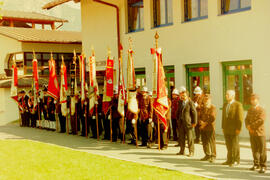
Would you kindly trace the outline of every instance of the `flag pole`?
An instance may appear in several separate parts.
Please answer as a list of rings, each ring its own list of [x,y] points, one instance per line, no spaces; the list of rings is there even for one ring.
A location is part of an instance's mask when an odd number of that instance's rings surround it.
[[[68,114],[66,114],[66,130],[68,135],[69,135],[69,120],[68,120]],[[64,65],[64,58],[63,55],[61,57],[62,58],[62,63]],[[58,122],[56,123],[57,129],[58,129]],[[60,111],[61,111],[61,108],[60,108]],[[61,73],[63,73],[62,71]],[[62,86],[61,88],[63,88]],[[61,84],[62,85],[62,84]],[[61,104],[61,103],[60,103]],[[60,106],[61,107],[61,106]],[[71,109],[70,109],[71,110]]]
[[[97,135],[97,139],[99,142],[99,129],[98,116],[98,104],[94,105],[96,106],[96,121]]]
[[[112,107],[110,107],[110,140],[112,143]]]
[[[161,139],[160,135],[161,137],[160,132],[160,122],[159,118],[157,118],[158,122],[158,148],[160,151],[160,147],[161,143],[160,145],[160,137]],[[155,35],[156,50],[157,52],[158,47],[158,43],[159,35],[157,31]]]

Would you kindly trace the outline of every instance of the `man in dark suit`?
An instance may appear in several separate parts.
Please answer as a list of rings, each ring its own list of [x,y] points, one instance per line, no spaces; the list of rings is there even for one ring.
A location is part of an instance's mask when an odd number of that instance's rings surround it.
[[[254,161],[254,166],[249,170],[255,170],[260,168],[260,173],[265,173],[266,169],[266,162],[267,158],[266,147],[266,140],[264,123],[266,118],[265,112],[264,108],[259,105],[259,99],[258,95],[252,93],[251,98],[251,104],[252,106],[248,111],[245,121],[246,127],[249,131],[250,135],[250,140]]]
[[[222,123],[222,127],[224,135],[227,151],[227,161],[221,164],[231,166],[235,165],[239,165],[240,161],[240,152],[239,139],[239,135],[241,131],[243,119],[243,107],[241,103],[235,100],[235,91],[233,90],[228,90],[226,93],[226,98],[227,102],[223,104]]]
[[[179,155],[184,155],[185,145],[185,140],[187,136],[187,138],[189,151],[189,155],[187,156],[191,157],[194,156],[194,143],[193,130],[197,123],[197,114],[195,106],[192,100],[189,98],[187,93],[184,87],[180,87],[180,100],[177,112],[177,116],[179,133],[179,139],[180,149],[179,153],[176,154]]]

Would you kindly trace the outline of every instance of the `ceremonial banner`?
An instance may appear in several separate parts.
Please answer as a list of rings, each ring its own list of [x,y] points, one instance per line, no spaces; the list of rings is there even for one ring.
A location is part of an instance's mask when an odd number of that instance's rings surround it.
[[[106,93],[106,88],[107,84],[105,79],[104,81],[104,89],[103,98],[102,109],[105,115],[107,114],[110,106],[111,98],[112,97],[107,96]]]
[[[133,52],[130,48],[128,51],[128,55],[127,70],[127,89],[130,89],[135,90],[136,88],[136,83],[135,74],[134,65],[133,56]]]
[[[97,96],[99,95],[98,89],[98,85],[96,77],[96,65],[94,52],[93,52],[89,59],[89,72],[90,86],[91,88],[89,89],[93,89],[93,92],[90,92],[89,99],[89,108],[90,114],[92,114],[94,110],[95,105],[97,100]]]
[[[64,63],[64,60],[61,65],[61,80],[60,93],[60,97],[61,111],[63,116],[66,116],[67,114],[67,92],[68,88],[67,83],[67,72],[66,67]]]
[[[59,86],[56,73],[56,69],[55,60],[51,59],[50,61],[49,59],[49,80],[48,89],[47,93],[52,97],[57,100],[59,97]]]
[[[123,73],[123,68],[122,57],[122,53],[119,59],[119,88],[118,88],[119,90],[118,95],[119,93],[118,104],[118,111],[121,115],[123,118],[125,115],[125,96],[126,92],[125,91],[125,87]],[[122,45],[120,48],[122,52]]]
[[[17,91],[18,83],[18,71],[15,63],[12,67],[12,74],[11,89],[11,98],[15,100],[16,102],[17,104],[18,102],[18,95]]]
[[[32,63],[33,65],[33,75],[34,79],[35,89],[37,92],[39,90],[39,86],[38,79],[39,79],[38,72],[38,63],[37,59],[33,59]]]
[[[85,99],[85,59],[83,55],[81,55],[80,58],[81,72],[80,74],[81,78],[80,76],[81,82],[81,101],[84,101]]]
[[[164,69],[162,63],[162,57],[161,48],[158,48],[155,53],[156,57],[157,67],[157,82],[156,80],[157,85],[157,89],[156,98],[154,98],[154,101],[153,106],[156,113],[158,117],[161,121],[167,130],[167,125],[166,114],[169,109],[167,93],[166,91],[165,76]]]
[[[70,109],[72,117],[74,114],[75,116],[76,110],[76,101],[75,97],[77,94],[77,90],[76,73],[76,53],[74,49],[74,51],[73,62],[72,62],[70,70],[70,94],[71,98]]]
[[[113,76],[114,68],[113,70],[114,65],[114,61],[113,60],[108,58],[107,60],[106,75],[106,96],[111,97],[113,97]]]

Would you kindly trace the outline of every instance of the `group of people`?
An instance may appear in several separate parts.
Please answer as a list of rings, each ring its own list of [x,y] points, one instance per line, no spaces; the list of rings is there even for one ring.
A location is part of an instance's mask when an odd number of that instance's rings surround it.
[[[128,134],[130,137],[130,144],[137,145],[139,139],[141,142],[140,146],[150,148],[159,141],[160,149],[166,149],[170,139],[178,142],[180,149],[177,155],[185,155],[185,147],[188,146],[189,153],[187,155],[190,157],[194,156],[194,143],[202,143],[205,155],[200,161],[205,161],[214,162],[216,158],[215,125],[217,112],[216,108],[212,103],[212,98],[210,94],[203,93],[200,87],[195,87],[192,99],[184,86],[172,91],[172,97],[167,99],[170,108],[166,115],[167,123],[167,127],[162,123],[158,122],[158,118],[153,107],[153,102],[152,93],[148,91],[147,87],[139,88],[133,92],[130,92],[129,96],[134,96],[136,103],[127,104],[125,110],[125,117],[121,116],[117,109],[118,105],[118,90],[114,89],[114,95],[109,105],[110,107],[108,112],[104,112],[102,106],[102,94],[98,96],[97,105],[93,112],[89,112],[89,101],[87,98],[82,102],[79,96],[76,96],[76,111],[73,115],[63,116],[61,112],[61,105],[51,97],[47,95],[47,88],[45,87],[39,94],[38,102],[34,102],[34,95],[30,90],[27,95],[24,90],[19,92],[19,108],[21,119],[21,126],[34,127],[41,127],[52,130],[56,130],[56,118],[59,119],[61,133],[67,132],[76,135],[79,131],[81,136],[97,138],[102,135],[104,140],[111,140],[115,142],[119,140],[124,141]],[[235,91],[229,89],[226,93],[226,102],[224,103],[222,115],[222,125],[227,151],[227,160],[222,165],[237,166],[240,162],[240,156],[239,135],[242,129],[242,125],[244,121],[243,107],[241,103],[235,100]],[[266,171],[267,154],[266,151],[266,140],[264,124],[265,120],[265,112],[263,108],[259,103],[259,98],[257,94],[252,94],[250,98],[251,106],[245,118],[245,125],[250,134],[250,142],[254,160],[254,164],[250,170],[255,170],[259,169],[260,174]],[[67,102],[69,108],[70,106],[70,97]],[[46,122],[46,124],[39,123],[42,118],[42,122]],[[135,112],[129,109],[137,109]],[[137,106],[132,108],[128,106]]]

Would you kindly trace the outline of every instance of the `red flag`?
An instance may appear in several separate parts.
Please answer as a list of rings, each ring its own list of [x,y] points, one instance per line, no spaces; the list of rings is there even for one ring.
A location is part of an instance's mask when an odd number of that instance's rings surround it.
[[[106,95],[109,97],[113,97],[113,76],[114,68],[113,70],[114,65],[114,61],[113,60],[108,58],[107,60],[106,75]]]
[[[59,97],[59,86],[56,73],[56,69],[55,60],[51,59],[50,61],[49,59],[49,80],[48,89],[47,93],[52,97],[57,100]]]
[[[37,59],[33,59],[32,63],[33,65],[33,74],[35,86],[36,92],[38,92],[39,88],[38,78],[39,80],[38,73],[38,63]]]
[[[12,67],[12,73],[13,71],[12,75],[11,90],[11,98],[15,100],[17,104],[18,102],[18,95],[17,91],[18,81],[18,71],[16,66],[15,63]]]
[[[166,114],[169,109],[167,94],[166,90],[165,77],[164,69],[162,63],[162,56],[161,49],[157,49],[156,51],[157,69],[157,92],[156,97],[154,100],[153,106],[155,111],[156,112],[158,117],[164,125],[165,127],[165,129],[167,129],[167,125]]]

